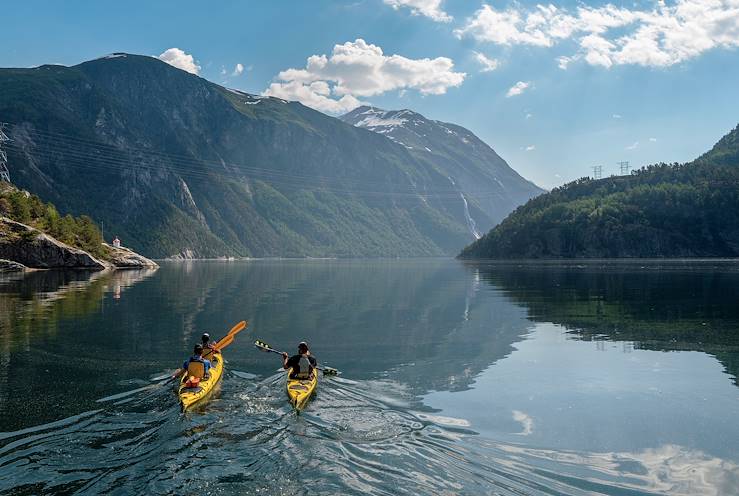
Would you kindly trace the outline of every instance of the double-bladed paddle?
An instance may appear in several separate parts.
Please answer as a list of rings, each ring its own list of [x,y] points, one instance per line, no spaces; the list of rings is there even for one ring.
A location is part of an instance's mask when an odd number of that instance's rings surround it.
[[[248,321],[240,321],[220,340],[214,345],[213,350],[207,349],[207,356],[205,351],[202,356],[204,357],[212,355],[214,351],[220,351],[231,344],[237,334],[248,326]],[[181,375],[183,369],[177,369],[177,371],[167,380],[161,383],[163,385],[168,383]]]
[[[284,352],[281,352],[272,348],[266,343],[260,340],[256,340],[254,344],[259,349],[266,352],[271,352],[282,356]],[[337,375],[340,373],[337,369],[329,367],[314,367],[318,370],[322,371],[324,375]]]
[[[215,351],[220,351],[232,343],[236,335],[242,330],[248,326],[248,321],[241,321],[234,326],[228,333],[225,337],[217,341],[212,350],[206,350],[204,353],[204,358],[206,355],[210,355]]]

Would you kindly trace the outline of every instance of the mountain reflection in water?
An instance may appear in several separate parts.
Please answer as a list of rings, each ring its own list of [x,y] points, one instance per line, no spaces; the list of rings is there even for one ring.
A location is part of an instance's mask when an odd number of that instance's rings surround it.
[[[569,494],[739,494],[738,439],[739,394],[722,367],[736,378],[737,272],[732,264],[670,267],[462,264],[452,260],[280,261],[167,263],[154,273],[34,273],[0,279],[0,419],[0,494],[201,493],[224,494]],[[227,364],[223,382],[211,401],[187,414],[180,413],[172,391],[151,381],[177,367],[204,330],[219,338],[240,318],[251,323],[224,353]],[[289,352],[305,338],[322,363],[341,369],[342,376],[323,379],[317,395],[300,416],[286,403],[278,358],[253,349],[256,337]]]

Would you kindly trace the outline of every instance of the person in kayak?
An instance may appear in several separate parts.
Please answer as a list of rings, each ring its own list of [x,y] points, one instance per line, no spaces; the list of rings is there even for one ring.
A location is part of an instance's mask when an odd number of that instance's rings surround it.
[[[204,333],[201,338],[203,350],[204,350],[203,357],[206,358],[220,352],[215,348],[217,341],[211,341],[209,333]]]
[[[188,382],[197,385],[201,379],[204,379],[208,377],[208,373],[211,367],[211,362],[203,357],[203,346],[199,344],[194,346],[193,354],[189,359],[184,362],[182,367],[173,377],[181,376],[186,373],[189,377]]]
[[[317,362],[315,358],[311,354],[308,346],[306,342],[301,342],[298,346],[298,354],[289,357],[287,353],[283,353],[283,367],[285,370],[292,369],[290,376],[291,379],[310,379],[313,375]]]

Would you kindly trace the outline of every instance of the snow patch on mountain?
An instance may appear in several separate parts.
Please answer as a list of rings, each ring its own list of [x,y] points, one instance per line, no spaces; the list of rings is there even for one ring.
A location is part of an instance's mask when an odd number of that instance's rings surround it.
[[[407,121],[399,115],[403,112],[395,113],[394,111],[392,117],[388,117],[389,112],[371,107],[357,116],[362,118],[354,126],[371,129],[376,132],[381,132],[380,130],[376,130],[373,128],[393,128],[397,126],[403,126]],[[389,132],[391,129],[381,131]]]

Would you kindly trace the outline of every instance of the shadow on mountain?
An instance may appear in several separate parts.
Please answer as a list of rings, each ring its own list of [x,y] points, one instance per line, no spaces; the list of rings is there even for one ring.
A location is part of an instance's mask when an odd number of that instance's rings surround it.
[[[716,356],[736,383],[739,372],[739,284],[739,265],[734,261],[664,261],[548,263],[469,263],[467,267],[480,273],[483,280],[495,286],[515,302],[525,307],[531,320],[552,322],[566,327],[573,336],[585,340],[604,340],[633,342],[635,348],[662,351],[700,351]]]

